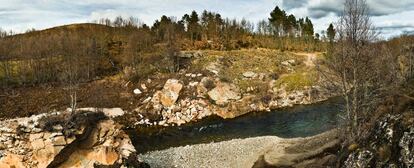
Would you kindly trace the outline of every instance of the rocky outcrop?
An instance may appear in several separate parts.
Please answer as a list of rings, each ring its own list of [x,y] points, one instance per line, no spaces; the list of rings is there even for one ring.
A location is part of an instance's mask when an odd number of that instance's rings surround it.
[[[344,162],[343,167],[348,168],[361,167],[414,167],[414,118],[412,112],[407,112],[402,114],[387,114],[379,119],[377,121],[369,136],[361,140],[359,144],[355,145],[357,147],[350,148],[347,150],[351,150]]]
[[[122,130],[120,125],[115,122],[103,113],[99,112],[78,112],[72,115],[68,110],[64,112],[57,112],[49,114],[43,114],[26,118],[21,118],[3,121],[0,122],[0,167],[5,168],[10,167],[36,167],[40,168],[47,167],[94,167],[94,165],[107,165],[122,164],[135,150],[127,134]]]
[[[292,145],[286,147],[280,150],[276,150],[271,148],[264,153],[254,164],[253,168],[274,167],[293,167],[297,168],[318,167],[334,167],[337,157],[335,156],[336,152],[339,147],[339,143],[338,134],[337,130],[332,130],[312,137],[304,138],[299,138],[295,140],[291,140]]]

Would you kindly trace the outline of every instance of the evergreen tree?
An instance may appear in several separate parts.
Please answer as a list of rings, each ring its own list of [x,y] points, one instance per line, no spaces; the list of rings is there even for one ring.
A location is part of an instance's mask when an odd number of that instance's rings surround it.
[[[314,30],[313,25],[311,21],[307,16],[305,19],[305,21],[303,29],[305,37],[312,37],[314,33]]]
[[[186,14],[183,16],[183,20],[186,25],[188,34],[189,34],[190,38],[192,41],[201,39],[200,38],[200,29],[199,20],[200,22],[198,15],[196,11],[192,11],[191,15]]]
[[[298,26],[297,24],[296,17],[292,14],[288,16],[286,22],[285,30],[288,34],[289,35],[294,35],[295,31],[296,29],[297,31]]]
[[[287,20],[286,12],[283,10],[281,10],[277,5],[275,8],[270,14],[269,22],[274,26],[275,30],[275,32],[274,32],[276,36],[283,36],[283,32],[286,20]]]
[[[332,24],[331,23],[327,29],[327,35],[330,43],[331,41],[331,44],[334,40],[336,32]]]

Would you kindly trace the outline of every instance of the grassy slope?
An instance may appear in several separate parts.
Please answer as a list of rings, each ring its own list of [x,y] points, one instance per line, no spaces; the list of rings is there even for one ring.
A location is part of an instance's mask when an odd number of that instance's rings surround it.
[[[192,66],[192,71],[202,71],[205,67],[214,62],[218,62],[223,65],[223,69],[219,74],[219,78],[223,80],[235,83],[243,90],[245,90],[249,87],[256,87],[260,88],[267,87],[268,83],[260,80],[243,80],[243,73],[249,71],[255,72],[256,74],[263,73],[267,75],[274,75],[279,76],[275,86],[282,87],[286,87],[287,90],[301,89],[306,86],[311,86],[316,81],[317,77],[316,72],[313,67],[308,67],[302,63],[306,58],[302,55],[298,55],[294,53],[286,52],[281,52],[276,50],[264,49],[242,49],[244,50],[224,51],[204,51],[204,57],[194,60]],[[291,67],[292,69],[290,72],[286,67],[281,65],[282,62],[287,60],[295,60],[296,65]]]

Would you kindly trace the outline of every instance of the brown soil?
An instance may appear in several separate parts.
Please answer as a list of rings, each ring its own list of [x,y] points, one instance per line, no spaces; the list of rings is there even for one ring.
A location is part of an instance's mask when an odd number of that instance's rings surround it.
[[[30,116],[36,114],[50,112],[54,110],[63,110],[69,107],[70,103],[70,98],[69,93],[65,87],[59,86],[37,86],[33,87],[23,87],[11,89],[4,89],[0,90],[0,119],[22,117]],[[132,93],[134,86],[131,84],[125,87],[125,83],[106,82],[102,80],[100,81],[95,81],[88,83],[79,84],[77,91],[77,107],[103,107],[107,108],[120,107],[126,110],[132,109],[140,98]]]
[[[156,74],[149,84],[146,79],[136,83],[130,82],[120,79],[118,75],[107,77],[104,79],[79,84],[76,91],[77,97],[77,108],[89,107],[106,108],[121,108],[127,111],[132,111],[139,106],[140,106],[142,101],[148,97],[153,95],[157,90],[161,90],[167,79],[175,78],[180,80],[187,84],[190,82],[184,75],[176,74]],[[18,88],[0,89],[0,120],[9,118],[26,117],[37,114],[64,110],[70,106],[71,99],[67,87],[61,86],[43,85],[45,86],[18,87]],[[144,92],[139,95],[134,95],[133,90],[137,88]],[[194,93],[194,91],[188,92],[183,91],[180,96],[184,97]],[[141,87],[142,82],[149,90],[143,91]],[[200,76],[197,80],[201,80]]]

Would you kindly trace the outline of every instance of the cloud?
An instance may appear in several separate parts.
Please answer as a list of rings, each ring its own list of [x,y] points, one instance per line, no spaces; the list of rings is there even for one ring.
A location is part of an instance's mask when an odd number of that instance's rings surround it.
[[[308,0],[283,0],[283,3],[282,4],[284,8],[285,9],[289,10],[295,8],[299,8],[307,5],[308,4]]]
[[[277,5],[286,10],[289,14],[293,14],[298,17],[303,17],[310,16],[314,23],[316,32],[319,32],[326,29],[328,24],[337,20],[342,11],[343,5],[343,0],[245,0],[178,0],[76,0],[0,0],[0,27],[7,30],[13,29],[18,32],[22,32],[29,28],[42,29],[64,24],[88,22],[102,18],[114,18],[117,16],[133,16],[138,18],[145,23],[150,25],[162,15],[171,16],[175,16],[178,20],[186,13],[190,13],[193,9],[200,13],[205,9],[211,11],[220,13],[224,17],[241,19],[242,18],[255,22],[268,18],[271,11]],[[410,31],[414,26],[414,22],[411,18],[414,14],[414,0],[367,0],[375,24],[381,31],[396,32],[400,33]]]
[[[309,15],[315,18],[320,18],[326,16],[331,13],[334,13],[339,16],[343,10],[343,6],[344,0],[337,1],[339,0],[307,0],[309,1],[303,0],[283,0],[283,7],[288,10],[299,8],[305,8],[309,11]],[[403,11],[410,10],[414,10],[414,0],[400,0],[396,1],[384,0],[366,0],[367,3],[370,9],[370,15],[374,16],[378,16],[387,15]]]
[[[313,0],[309,6],[308,8],[309,14],[312,18],[321,18],[326,16],[332,13],[337,14],[335,15],[340,15],[343,9],[343,5],[341,1],[333,0],[325,0],[317,1]]]
[[[384,38],[387,38],[401,34],[405,32],[409,32],[414,29],[414,20],[411,19],[414,14],[414,0],[366,0],[373,23]],[[288,13],[300,14],[301,17],[310,16],[314,22],[316,33],[326,29],[329,23],[337,21],[339,16],[342,14],[344,0],[296,0],[283,0],[283,8],[286,9]]]

